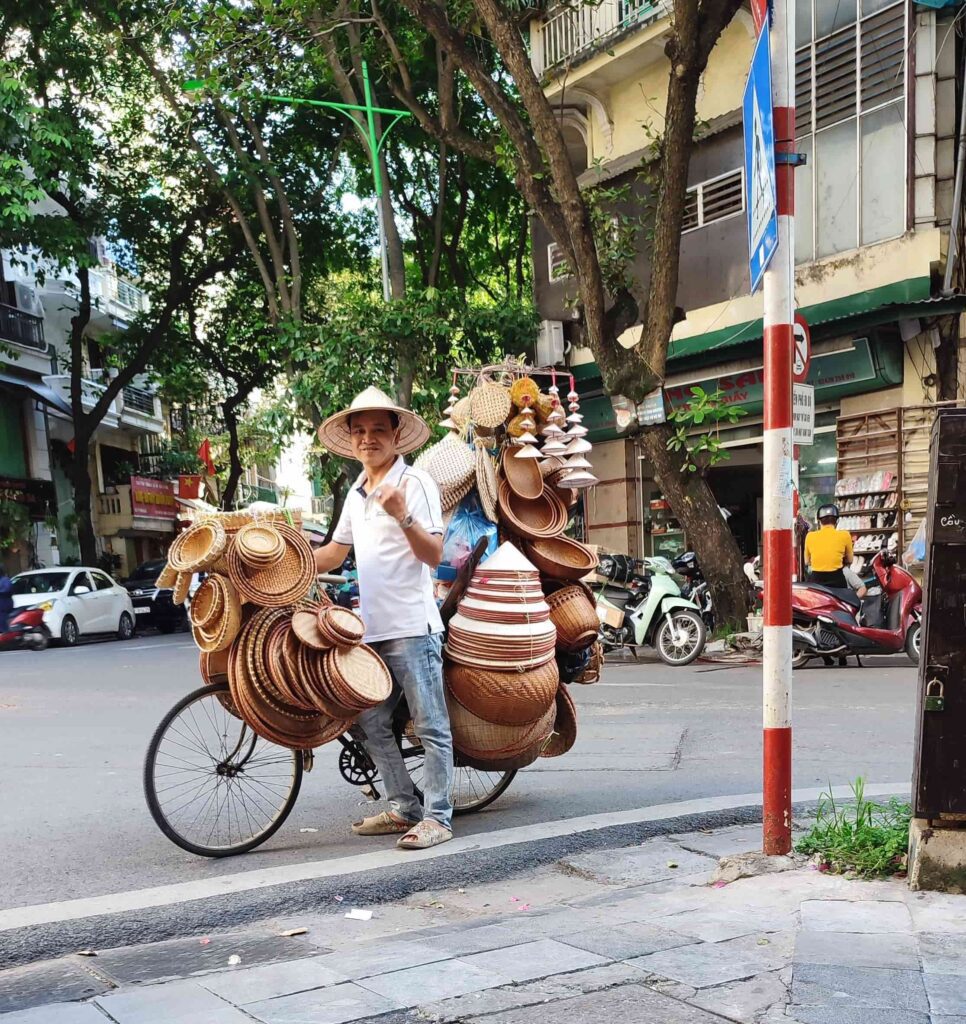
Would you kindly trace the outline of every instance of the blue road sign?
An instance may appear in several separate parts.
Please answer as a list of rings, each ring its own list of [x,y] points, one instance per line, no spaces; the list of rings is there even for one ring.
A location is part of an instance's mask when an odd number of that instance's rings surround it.
[[[775,144],[774,136],[770,55],[770,31],[766,20],[757,41],[743,98],[744,155],[747,224],[749,240],[749,262],[752,293],[757,289],[778,245],[778,228],[776,198]]]

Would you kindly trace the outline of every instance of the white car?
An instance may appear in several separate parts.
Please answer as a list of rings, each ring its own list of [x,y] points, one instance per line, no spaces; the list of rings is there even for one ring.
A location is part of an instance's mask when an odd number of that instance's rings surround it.
[[[43,622],[51,638],[69,646],[75,645],[80,637],[97,634],[114,634],[121,640],[131,639],[135,631],[135,620],[131,597],[125,589],[99,569],[80,567],[57,567],[21,573],[11,581],[14,608],[38,607],[44,610]]]

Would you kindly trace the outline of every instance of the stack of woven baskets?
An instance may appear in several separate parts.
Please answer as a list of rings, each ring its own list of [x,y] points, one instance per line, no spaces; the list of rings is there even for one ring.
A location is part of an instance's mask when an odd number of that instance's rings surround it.
[[[259,735],[274,743],[295,749],[310,749],[337,738],[359,714],[389,698],[392,678],[379,656],[361,642],[364,634],[363,622],[353,611],[333,606],[327,597],[308,598],[316,580],[312,551],[293,521],[276,513],[256,516],[238,512],[207,516],[176,538],[158,586],[175,586],[175,601],[183,602],[193,572],[208,572],[192,600],[189,614],[194,638],[200,650],[201,675],[208,684],[228,681],[230,694],[223,702]]]

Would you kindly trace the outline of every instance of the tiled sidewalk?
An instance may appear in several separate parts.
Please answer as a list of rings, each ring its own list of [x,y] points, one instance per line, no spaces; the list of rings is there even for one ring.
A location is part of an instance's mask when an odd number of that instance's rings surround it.
[[[0,974],[0,1007],[34,1006],[0,1016],[0,1024],[321,1024],[434,1021],[491,1024],[710,1024],[723,1020],[763,1024],[966,1024],[966,897],[910,893],[902,882],[861,883],[828,876],[806,867],[715,886],[707,885],[718,855],[756,847],[760,829],[753,827],[649,841],[640,847],[576,855],[553,868],[467,891],[421,894],[398,904],[375,907],[372,922],[347,921],[340,913],[267,923],[260,930],[102,952],[94,959],[73,958]],[[301,924],[310,928],[305,937],[280,938],[279,931]],[[238,966],[227,968],[229,955],[242,958]]]

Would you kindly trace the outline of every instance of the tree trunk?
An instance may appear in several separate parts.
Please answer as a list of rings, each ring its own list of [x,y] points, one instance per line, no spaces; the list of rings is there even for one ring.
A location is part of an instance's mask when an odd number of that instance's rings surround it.
[[[93,526],[92,507],[92,498],[93,490],[89,471],[90,449],[90,437],[76,434],[74,440],[75,445],[70,468],[74,494],[74,508],[77,519],[78,544],[81,564],[92,567],[97,564],[97,545]]]
[[[348,473],[344,464],[331,488],[333,499],[332,513],[324,539],[324,543],[330,543],[343,511],[348,489]]]
[[[229,473],[222,497],[222,508],[228,509],[232,507],[237,489],[243,473],[243,468],[240,458],[240,446],[238,430],[238,418],[236,408],[232,403],[224,403],[223,410],[227,429],[229,436]]]
[[[666,424],[645,429],[641,435],[644,451],[654,470],[655,477],[678,520],[685,530],[697,556],[704,576],[711,589],[717,624],[744,630],[746,626],[745,618],[748,613],[748,582],[742,570],[742,559],[736,542],[705,479],[697,474],[681,471],[681,457],[666,448],[672,429]]]

